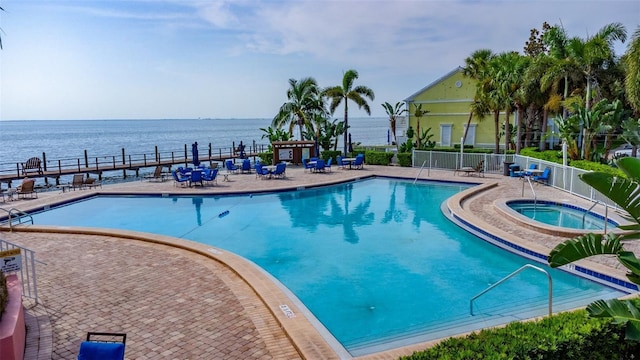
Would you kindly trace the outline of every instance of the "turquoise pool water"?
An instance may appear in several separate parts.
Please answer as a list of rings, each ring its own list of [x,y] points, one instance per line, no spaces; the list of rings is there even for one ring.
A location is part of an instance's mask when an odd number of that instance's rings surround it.
[[[576,229],[597,230],[603,230],[605,219],[600,215],[575,206],[559,203],[547,201],[539,201],[535,202],[528,200],[518,200],[506,202],[509,207],[519,213],[533,220],[549,225]],[[609,219],[608,226],[610,228],[617,227],[617,223]]]
[[[259,195],[203,197],[161,197],[101,196],[35,214],[34,223],[41,224],[129,229],[173,236],[213,245],[241,255],[270,273],[292,292],[347,351],[355,356],[544,314],[547,310],[547,281],[545,275],[532,271],[525,271],[474,302],[474,317],[469,314],[469,301],[473,296],[530,261],[500,249],[464,231],[443,216],[439,206],[443,201],[469,185],[422,183],[378,178],[328,187]],[[554,311],[585,305],[595,299],[618,297],[624,293],[566,273],[549,269],[553,277]]]

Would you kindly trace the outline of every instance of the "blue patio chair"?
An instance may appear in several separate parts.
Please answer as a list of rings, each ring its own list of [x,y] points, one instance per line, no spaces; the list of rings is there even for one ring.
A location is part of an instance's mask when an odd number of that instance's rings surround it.
[[[325,163],[324,159],[319,159],[315,161],[317,162],[316,163],[314,171],[317,172],[324,172],[325,170]]]
[[[239,168],[236,166],[235,165],[232,160],[226,160],[225,162],[225,166],[228,171],[232,173],[235,173],[239,171]]]
[[[339,155],[335,158],[337,159],[336,164],[338,167],[338,169],[343,168],[344,168],[344,165],[342,161],[342,157]]]
[[[548,167],[546,167],[541,175],[537,175],[533,176],[533,180],[539,182],[544,183],[548,185],[549,178],[551,169]]]
[[[201,186],[203,186],[203,175],[202,171],[196,170],[192,170],[191,175],[189,178],[189,186],[193,185],[195,183],[200,183]]]
[[[216,168],[214,169],[205,169],[202,179],[206,182],[209,183],[213,183],[217,184],[217,175],[220,169]]]
[[[242,173],[251,173],[251,161],[248,159],[244,159],[242,163],[241,170]]]
[[[126,334],[118,333],[105,333],[89,332],[87,335],[87,340],[81,343],[77,360],[123,360],[124,358],[126,338]]]
[[[331,172],[332,158],[330,157],[325,165],[325,170],[329,170],[327,171]]]
[[[356,157],[353,165],[355,169],[363,169],[364,160],[364,156],[362,155],[361,155],[356,156]]]
[[[521,176],[530,176],[533,174],[528,170],[533,170],[537,169],[537,164],[532,164],[534,163],[530,164],[529,168],[523,172],[520,173],[522,173]]]
[[[281,163],[277,164],[275,169],[273,173],[272,172],[272,176],[276,177],[285,178],[286,176],[285,171],[286,173],[286,163]]]
[[[177,186],[178,184],[182,184],[183,187],[184,185],[184,184],[190,181],[190,178],[186,176],[178,175],[177,171],[173,170],[175,171],[172,171],[172,175],[174,180],[174,185]]]
[[[306,159],[303,159],[304,171],[308,170],[312,172],[315,167],[315,164],[310,164],[311,161],[315,161],[313,160],[306,161]]]

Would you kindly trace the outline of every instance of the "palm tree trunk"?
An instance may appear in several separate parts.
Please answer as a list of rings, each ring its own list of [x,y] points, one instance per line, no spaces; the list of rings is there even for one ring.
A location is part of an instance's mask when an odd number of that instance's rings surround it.
[[[519,105],[517,107],[516,132],[516,154],[519,154],[521,149],[522,144],[521,140],[522,124],[522,120],[524,112],[523,106]]]
[[[500,153],[500,145],[499,140],[500,142],[499,127],[499,111],[494,111],[494,120],[495,140],[495,153],[498,154]]]
[[[510,148],[511,141],[510,139],[511,135],[510,126],[510,110],[506,108],[505,115],[505,155]]]
[[[344,138],[344,152],[343,150],[345,157],[347,154],[348,145],[348,141],[347,139],[349,130],[348,121],[348,107],[347,103],[348,99],[345,98],[344,122],[344,126],[345,130],[343,140]]]
[[[547,149],[547,144],[545,140],[543,139],[543,135],[546,134],[547,130],[548,118],[549,111],[545,108],[543,110],[543,117],[541,127],[541,134],[539,146],[539,151],[543,151]]]
[[[472,119],[473,113],[473,111],[470,111],[468,119],[464,133],[462,142],[461,146],[464,146],[464,144],[466,141],[466,139],[470,125],[470,123]]]

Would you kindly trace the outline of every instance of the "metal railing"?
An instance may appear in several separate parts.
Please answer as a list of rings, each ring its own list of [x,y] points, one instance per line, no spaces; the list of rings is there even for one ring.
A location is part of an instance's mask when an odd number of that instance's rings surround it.
[[[3,251],[16,249],[20,249],[21,255],[21,266],[20,270],[16,272],[21,282],[23,296],[32,299],[37,303],[39,302],[38,296],[37,285],[36,266],[35,252],[31,250],[4,240],[0,239],[0,251]],[[39,262],[43,264],[45,263]]]
[[[8,210],[0,207],[0,211],[6,212],[7,214],[6,224],[7,222],[11,231],[13,228],[14,221],[14,217],[13,215],[16,214],[15,219],[17,219],[18,223],[18,224],[22,224],[24,219],[28,218],[28,222],[29,220],[33,225],[33,217],[29,214],[25,212],[15,208],[12,208]]]
[[[521,169],[527,169],[532,164],[536,164],[539,169],[550,168],[548,185],[570,193],[588,200],[604,204],[619,210],[619,206],[584,182],[579,179],[579,175],[589,172],[589,171],[526,156],[511,154],[499,154],[467,153],[435,151],[413,150],[413,166],[417,167],[425,161],[428,169],[455,170],[464,167],[475,167],[480,161],[484,159],[484,172],[489,173],[500,173],[504,171],[505,162],[519,165]]]
[[[538,271],[543,273],[547,275],[548,281],[548,313],[550,317],[552,314],[552,295],[553,297],[552,288],[552,279],[550,275],[547,271],[543,269],[530,264],[526,264],[510,274],[503,278],[499,281],[493,284],[486,289],[475,296],[470,300],[470,313],[473,317],[473,301],[498,286],[527,268],[531,268]]]

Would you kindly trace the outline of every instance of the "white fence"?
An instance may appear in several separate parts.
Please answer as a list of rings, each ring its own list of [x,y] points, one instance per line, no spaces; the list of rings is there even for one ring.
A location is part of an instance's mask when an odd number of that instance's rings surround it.
[[[509,174],[504,169],[510,164],[517,164],[522,171],[528,168],[534,163],[538,169],[550,168],[549,185],[586,199],[613,207],[618,208],[616,204],[579,179],[579,175],[588,171],[538,159],[519,155],[465,153],[455,152],[423,151],[413,150],[413,167],[421,167],[424,163],[424,168],[454,170],[463,167],[475,167],[484,159],[484,172],[491,173]]]
[[[0,251],[19,249],[21,250],[21,270],[17,271],[17,273],[22,285],[22,293],[24,297],[34,299],[36,303],[38,303],[37,280],[35,262],[35,252],[31,250],[9,242],[4,240],[0,239]]]

